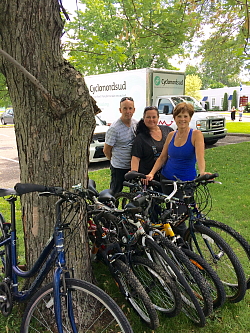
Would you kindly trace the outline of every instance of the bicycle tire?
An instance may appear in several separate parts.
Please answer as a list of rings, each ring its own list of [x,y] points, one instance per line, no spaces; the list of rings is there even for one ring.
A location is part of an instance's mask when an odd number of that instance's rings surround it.
[[[134,333],[127,319],[122,311],[116,303],[106,293],[96,286],[88,282],[74,279],[65,279],[65,284],[67,289],[67,293],[71,294],[73,300],[74,310],[78,309],[78,317],[74,312],[78,333],[91,332],[104,332],[108,333],[112,328],[112,332]],[[20,333],[43,332],[57,332],[53,304],[53,283],[50,283],[36,292],[31,299],[25,311],[20,329]],[[63,323],[63,332],[72,332],[67,313],[65,295],[64,293],[61,298]]]
[[[161,267],[150,260],[146,258],[137,256],[132,256],[130,263],[130,265],[134,273],[141,283],[149,296],[152,302],[157,310],[164,313],[168,317],[173,317],[179,314],[182,308],[182,302],[180,293],[176,285]]]
[[[211,229],[220,235],[232,249],[236,255],[238,259],[239,259],[244,271],[247,281],[247,289],[250,289],[250,245],[248,241],[240,234],[234,229],[228,225],[218,221],[204,219],[203,224]]]
[[[131,268],[121,260],[118,259],[113,262],[113,265],[116,271],[114,273],[115,278],[119,285],[121,291],[125,296],[133,308],[144,322],[146,322],[149,327],[154,330],[159,326],[159,319],[156,310],[147,293],[139,281],[134,274]]]
[[[200,273],[201,274],[202,274],[206,281],[208,285],[209,290],[213,300],[213,310],[218,309],[218,308],[223,306],[226,300],[226,295],[224,287],[222,282],[217,274],[212,268],[202,257],[195,253],[187,249],[183,248],[181,248],[181,249]]]
[[[6,278],[11,276],[11,264],[10,247],[10,243],[5,245],[0,248],[0,258],[1,262],[0,273],[0,282],[1,282]],[[6,223],[1,213],[0,214],[0,240],[1,242],[5,240],[8,236],[10,229],[10,223]]]
[[[183,275],[189,284],[194,294],[197,298],[203,311],[205,316],[209,316],[213,311],[213,300],[207,285],[206,281],[182,250],[179,248],[172,242],[168,239],[161,236],[157,242],[164,250],[168,256],[172,259],[176,266]]]
[[[218,234],[209,228],[201,224],[194,223],[193,228],[194,232],[203,257],[210,265],[215,271],[220,278],[223,283],[228,301],[232,303],[236,303],[240,301],[244,298],[246,291],[246,280],[244,272],[239,260],[230,247]],[[198,253],[198,251],[190,232],[190,229],[188,228],[184,236],[184,240],[188,242],[190,248],[193,252]],[[211,255],[211,249],[215,253],[215,257]],[[209,249],[206,243],[207,242],[210,248]]]
[[[171,258],[169,258],[163,249],[151,238],[147,237],[145,240],[145,244],[146,246],[145,251],[146,255],[151,257],[153,261],[162,266],[176,284],[178,288],[181,293],[183,305],[182,310],[186,315],[190,319],[199,327],[204,327],[206,323],[206,319],[203,311],[197,299],[188,283],[182,274],[181,274]]]

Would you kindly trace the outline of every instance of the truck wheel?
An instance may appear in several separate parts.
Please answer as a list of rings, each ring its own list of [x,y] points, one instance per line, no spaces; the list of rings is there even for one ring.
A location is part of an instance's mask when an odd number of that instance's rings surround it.
[[[216,143],[217,143],[218,140],[216,138],[215,140],[205,141],[205,144],[208,145],[212,145]]]

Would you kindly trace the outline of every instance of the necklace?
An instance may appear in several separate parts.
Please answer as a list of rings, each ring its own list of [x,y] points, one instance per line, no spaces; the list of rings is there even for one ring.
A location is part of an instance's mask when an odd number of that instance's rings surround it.
[[[177,133],[177,138],[180,139],[184,138],[186,134],[187,133],[183,133],[181,137],[178,131]]]

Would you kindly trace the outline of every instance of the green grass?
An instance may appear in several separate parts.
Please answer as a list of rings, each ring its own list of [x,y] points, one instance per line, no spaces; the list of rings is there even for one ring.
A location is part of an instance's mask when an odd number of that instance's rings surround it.
[[[246,142],[237,144],[214,148],[206,150],[206,171],[219,173],[218,181],[223,184],[210,184],[210,191],[212,195],[213,201],[212,211],[209,213],[209,217],[228,224],[234,228],[239,232],[250,242],[250,230],[249,226],[250,220],[249,207],[250,197],[249,190],[250,168],[249,157],[250,143]],[[248,290],[245,299],[239,303],[235,304],[226,303],[223,307],[214,313],[208,320],[206,327],[200,329],[194,325],[183,315],[170,319],[161,317],[161,326],[155,331],[158,333],[172,333],[176,332],[181,333],[201,332],[208,333],[216,333],[220,332],[227,333],[231,332],[245,333],[249,333],[250,297]],[[104,178],[109,180],[110,169],[106,169],[101,171],[89,172],[89,177],[96,181],[97,187],[99,191],[109,187],[109,182],[104,183]],[[103,266],[101,266],[100,275],[98,275],[98,281],[102,281],[102,286],[109,292],[111,292],[113,284],[108,272],[105,272]],[[135,333],[148,332],[152,332],[136,318],[133,314],[130,318]],[[116,294],[116,299],[121,306],[122,304],[127,313],[127,307],[126,303],[122,302]]]
[[[219,173],[219,181],[223,184],[211,184],[210,189],[213,199],[213,205],[212,210],[209,214],[209,217],[228,224],[238,231],[250,242],[250,230],[249,226],[250,220],[249,208],[250,196],[249,191],[250,169],[249,157],[250,143],[246,142],[233,145],[219,147],[206,150],[206,171]],[[239,303],[235,304],[226,303],[223,308],[218,310],[208,319],[206,327],[202,328],[198,328],[182,314],[177,317],[169,319],[160,315],[160,327],[155,331],[158,333],[189,333],[193,332],[212,333],[249,333],[250,299],[249,290],[244,300]],[[121,295],[109,274],[108,270],[102,264],[95,264],[96,281],[114,298],[123,309],[130,321],[135,333],[153,333],[138,318]],[[0,333],[14,333],[19,332],[19,327],[21,311],[17,305],[13,310],[13,314],[9,318],[0,317]],[[104,169],[99,171],[89,172],[89,177],[96,181],[98,191],[100,191],[109,187],[110,173],[110,169]],[[0,197],[1,210],[9,220],[8,209],[8,204]]]
[[[250,134],[250,122],[234,122],[228,121],[230,122],[226,122],[226,127],[228,131],[228,133],[235,133]]]

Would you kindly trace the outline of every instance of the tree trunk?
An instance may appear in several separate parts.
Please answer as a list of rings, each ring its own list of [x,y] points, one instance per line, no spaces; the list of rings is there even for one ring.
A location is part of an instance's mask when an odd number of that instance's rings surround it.
[[[95,124],[93,103],[83,78],[68,62],[63,59],[60,41],[63,25],[58,0],[0,0],[0,47],[15,59],[41,83],[57,103],[52,102],[47,100],[41,91],[10,62],[0,55],[0,70],[6,78],[15,115],[15,128],[20,165],[20,172],[21,182],[34,183],[53,186],[62,186],[70,191],[71,186],[80,182],[85,186],[87,185],[88,149]],[[26,194],[22,200],[23,222],[25,236],[26,256],[28,267],[34,262],[40,252],[41,248],[47,241],[52,232],[55,219],[54,198],[39,197],[35,194]],[[70,243],[70,266],[74,264],[76,276],[80,278],[92,279],[89,261],[85,212],[82,212],[82,221],[80,230],[74,233],[74,239]]]

